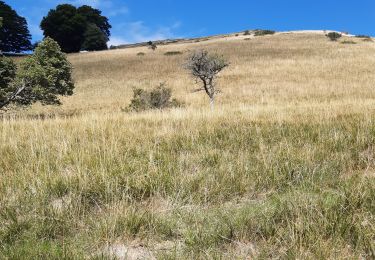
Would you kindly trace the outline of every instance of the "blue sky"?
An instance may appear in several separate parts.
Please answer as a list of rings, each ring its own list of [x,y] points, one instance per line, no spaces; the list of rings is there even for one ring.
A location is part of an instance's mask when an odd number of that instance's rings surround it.
[[[366,34],[375,36],[375,0],[233,0],[229,1],[217,0],[74,0],[4,0],[10,5],[21,15],[26,17],[34,41],[42,39],[43,35],[39,28],[40,21],[48,12],[52,8],[61,3],[68,3],[78,6],[86,4],[102,10],[103,14],[108,17],[113,27],[110,43],[114,45],[128,43],[169,38],[192,37],[202,36],[240,31],[248,29],[271,29],[279,31],[307,29],[321,29],[345,31],[355,34]]]

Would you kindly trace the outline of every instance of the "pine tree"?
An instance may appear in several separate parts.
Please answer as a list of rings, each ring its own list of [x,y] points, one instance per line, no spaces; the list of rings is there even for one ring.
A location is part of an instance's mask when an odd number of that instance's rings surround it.
[[[31,36],[28,29],[26,19],[18,15],[10,6],[6,4],[2,1],[0,1],[0,17],[2,17],[2,20],[0,28],[0,50],[4,52],[14,52],[19,53],[25,51],[31,50],[32,46],[30,40],[31,40]]]

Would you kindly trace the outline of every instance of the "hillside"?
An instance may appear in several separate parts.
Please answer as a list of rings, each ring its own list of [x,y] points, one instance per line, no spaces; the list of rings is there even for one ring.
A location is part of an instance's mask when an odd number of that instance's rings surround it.
[[[331,258],[368,259],[375,256],[375,90],[375,42],[346,36],[336,42],[330,42],[322,31],[280,33],[264,36],[240,36],[215,37],[204,41],[180,42],[162,45],[154,52],[144,47],[138,47],[68,55],[74,67],[75,95],[64,99],[61,107],[44,107],[37,105],[26,111],[9,111],[0,122],[0,178],[0,258],[19,259],[26,255],[34,258],[77,259],[81,258],[108,259],[115,257],[122,259],[209,259],[213,258],[234,259],[296,258],[303,259]],[[192,93],[196,85],[183,66],[188,53],[201,48],[222,54],[230,61],[230,66],[222,73],[218,83],[221,89],[214,112],[210,111],[207,97],[202,93]],[[185,108],[129,114],[122,110],[130,103],[133,87],[152,88],[164,81],[173,91],[174,96],[185,103]],[[180,51],[183,55],[165,56],[169,51]],[[357,44],[343,44],[352,40]]]

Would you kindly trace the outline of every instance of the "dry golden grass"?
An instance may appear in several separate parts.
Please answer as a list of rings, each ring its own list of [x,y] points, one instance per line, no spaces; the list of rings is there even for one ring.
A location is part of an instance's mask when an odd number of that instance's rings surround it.
[[[109,253],[122,257],[128,248],[132,255],[154,256],[162,259],[253,258],[369,258],[374,256],[375,240],[375,180],[372,174],[375,170],[375,90],[375,44],[352,38],[359,44],[351,45],[330,42],[322,33],[282,33],[270,36],[259,37],[237,36],[195,43],[161,46],[154,52],[145,48],[138,48],[68,55],[74,67],[75,95],[63,99],[61,107],[44,107],[37,105],[26,111],[9,112],[21,116],[4,118],[0,123],[0,258],[17,259],[27,255],[31,258],[62,258],[71,259],[108,257]],[[210,112],[208,98],[202,93],[193,93],[194,81],[182,67],[188,53],[201,47],[224,55],[232,65],[222,73],[218,83],[222,91],[218,97],[215,111]],[[120,110],[129,105],[133,87],[152,88],[164,81],[173,89],[173,95],[187,104],[184,108],[128,114]],[[181,51],[184,55],[164,56],[167,51]],[[146,56],[138,57],[137,52],[145,52]]]
[[[222,91],[217,99],[218,107],[239,108],[244,106],[249,108],[261,105],[265,108],[282,106],[301,107],[315,105],[325,107],[338,106],[339,111],[345,106],[367,103],[372,107],[373,92],[373,84],[375,76],[375,55],[372,55],[375,44],[355,39],[359,44],[347,45],[329,42],[323,34],[279,34],[274,36],[256,37],[244,42],[245,36],[217,39],[198,43],[180,44],[161,46],[154,52],[145,48],[138,48],[70,55],[69,59],[75,67],[74,76],[76,83],[75,95],[64,100],[64,105],[58,108],[47,108],[35,107],[33,111],[40,113],[80,114],[95,111],[116,112],[130,103],[133,87],[151,88],[164,81],[174,90],[175,96],[187,103],[190,108],[207,108],[207,98],[201,93],[191,93],[195,86],[194,81],[183,68],[184,60],[190,51],[201,48],[222,54],[230,61],[231,65],[222,75],[218,83]],[[182,51],[185,55],[175,56],[163,56],[166,51]],[[146,56],[138,57],[137,52],[145,52]]]

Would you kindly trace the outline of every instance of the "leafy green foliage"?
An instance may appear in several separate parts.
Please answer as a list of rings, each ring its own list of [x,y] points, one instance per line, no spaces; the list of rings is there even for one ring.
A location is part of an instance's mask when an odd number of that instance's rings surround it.
[[[172,94],[172,90],[166,87],[164,82],[159,85],[159,86],[150,91],[145,90],[138,88],[133,90],[133,98],[128,108],[129,111],[133,111],[138,112],[151,109],[162,109],[176,107],[180,107],[182,104],[176,99],[171,99]]]
[[[102,43],[105,39],[107,43],[111,26],[109,23],[107,18],[101,15],[101,11],[85,5],[78,8],[68,4],[62,4],[64,5],[59,5],[54,9],[50,10],[47,16],[42,19],[41,27],[46,37],[50,37],[58,42],[64,52],[79,52],[84,46],[92,48],[94,46],[96,50],[100,47],[102,49],[107,49],[107,45]],[[99,28],[101,34],[97,33]],[[88,42],[93,40],[93,43]]]
[[[85,39],[82,45],[82,50],[93,51],[99,50],[103,50],[107,49],[107,43],[108,39],[106,35],[94,24],[89,24],[84,36]]]
[[[25,58],[22,62],[15,78],[15,68],[13,63],[5,59],[1,62],[4,75],[8,75],[7,79],[3,83],[2,102],[0,102],[0,108],[3,108],[10,104],[25,105],[30,105],[38,101],[45,105],[56,105],[60,104],[59,96],[65,96],[73,94],[74,85],[71,76],[72,68],[65,56],[61,51],[59,46],[52,38],[47,38],[37,46],[33,55]]]
[[[30,40],[31,36],[27,27],[27,23],[25,18],[20,16],[8,5],[4,2],[0,0],[0,16],[2,19],[0,29],[0,50],[6,52],[15,52],[17,53],[25,51],[31,50],[32,46]]]
[[[109,23],[108,18],[102,15],[100,10],[92,8],[92,7],[87,5],[83,5],[77,9],[77,14],[78,14],[84,17],[88,25],[91,24],[96,25],[103,33],[107,38],[110,36],[110,30],[112,26]]]
[[[4,57],[0,56],[0,103],[4,102],[6,99],[8,93],[9,93],[10,89],[9,85],[14,79],[16,75],[16,66],[14,62],[9,58]]]
[[[331,41],[336,41],[343,36],[341,35],[343,34],[335,32],[331,32],[326,35]]]

